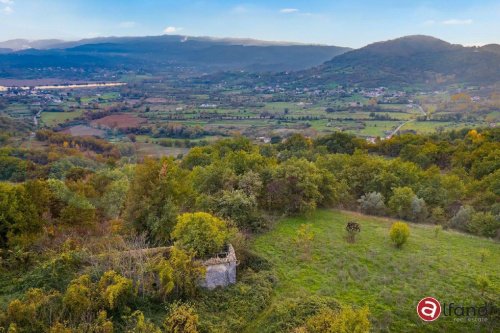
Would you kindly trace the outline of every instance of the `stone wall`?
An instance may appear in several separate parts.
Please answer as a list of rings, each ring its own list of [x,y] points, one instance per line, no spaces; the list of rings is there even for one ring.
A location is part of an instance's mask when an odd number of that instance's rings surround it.
[[[201,282],[201,286],[205,288],[212,289],[219,287],[225,287],[231,284],[236,283],[236,274],[237,260],[234,249],[229,243],[227,252],[222,256],[221,255],[202,262],[206,269],[205,279]]]

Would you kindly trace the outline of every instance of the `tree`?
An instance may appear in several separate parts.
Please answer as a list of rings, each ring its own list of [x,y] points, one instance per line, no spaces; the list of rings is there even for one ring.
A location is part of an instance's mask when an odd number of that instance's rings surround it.
[[[410,230],[408,224],[407,224],[403,222],[396,222],[392,224],[390,231],[390,238],[397,248],[401,248],[403,244],[405,244],[410,234]]]
[[[251,230],[257,230],[260,226],[260,219],[258,215],[258,205],[255,196],[247,194],[241,190],[233,190],[231,191],[223,191],[220,196],[214,198],[214,203],[212,206],[212,210],[219,216],[234,221],[240,229]]]
[[[326,146],[328,153],[338,153],[353,154],[356,148],[361,147],[361,143],[362,141],[358,139],[353,135],[348,134],[340,132],[335,132],[335,133],[319,138],[314,141],[314,145],[317,147],[322,146]]]
[[[273,174],[272,177],[266,185],[265,204],[269,210],[273,210],[282,211],[291,214],[299,214],[312,211],[323,198],[319,190],[320,185],[322,178],[318,169],[313,163],[303,159],[292,158],[278,165],[276,169],[272,170]]]
[[[151,159],[147,159],[141,164],[136,167],[134,178],[130,185],[127,197],[128,198],[126,207],[125,218],[139,233],[146,233],[149,239],[160,244],[168,244],[171,239],[171,233],[175,224],[178,211],[186,205],[191,190],[190,183],[187,179],[187,172],[183,170],[171,159],[165,158],[159,161]]]
[[[164,322],[164,327],[168,333],[198,333],[198,323],[199,321],[198,316],[192,306],[188,304],[174,303],[171,307],[168,315]]]
[[[358,201],[360,204],[360,208],[363,213],[375,215],[382,215],[385,211],[384,197],[381,193],[375,192],[371,192],[362,196]]]
[[[477,235],[488,237],[495,237],[499,235],[500,229],[500,219],[497,215],[496,217],[489,212],[478,212],[473,214],[469,225],[468,226],[468,231]]]
[[[198,257],[202,258],[208,256],[213,255],[221,251],[226,244],[229,237],[229,230],[226,222],[210,214],[202,212],[195,213],[185,213],[177,217],[178,222],[173,231],[172,236],[182,248],[194,251]]]
[[[418,198],[410,187],[398,187],[393,190],[393,194],[388,203],[389,207],[395,216],[404,219],[415,221],[422,219],[427,215],[427,211],[425,203],[423,199]]]
[[[30,196],[26,191],[24,185],[13,185],[5,183],[0,183],[0,248],[11,247],[18,245],[22,247],[25,247],[31,244],[42,229],[43,222],[38,214],[39,209],[31,200]]]

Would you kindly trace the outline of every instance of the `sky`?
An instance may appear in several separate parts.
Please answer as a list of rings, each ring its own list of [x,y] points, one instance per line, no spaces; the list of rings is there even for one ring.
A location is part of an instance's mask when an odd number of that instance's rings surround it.
[[[245,1],[221,0],[192,1],[182,0],[0,0],[0,41],[18,38],[35,39],[55,38],[69,40],[108,36],[137,36],[171,34],[195,36],[234,37],[334,45],[358,48],[370,43],[415,34],[430,35],[454,43],[466,45],[482,45],[490,43],[500,43],[500,0],[441,0],[437,1],[399,0],[360,1],[352,0],[267,0]]]

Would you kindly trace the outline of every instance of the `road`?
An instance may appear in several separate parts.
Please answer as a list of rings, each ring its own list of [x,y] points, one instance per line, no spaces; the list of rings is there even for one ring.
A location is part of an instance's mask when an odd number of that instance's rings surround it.
[[[411,122],[415,121],[415,119],[410,119],[412,120],[409,120],[403,123],[396,128],[390,135],[385,138],[389,139],[393,137],[391,136],[394,136],[402,127]]]

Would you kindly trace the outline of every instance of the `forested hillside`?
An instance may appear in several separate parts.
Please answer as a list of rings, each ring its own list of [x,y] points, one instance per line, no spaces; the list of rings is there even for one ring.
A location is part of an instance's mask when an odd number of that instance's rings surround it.
[[[500,224],[499,151],[500,133],[498,129],[453,131],[427,136],[409,134],[370,144],[351,135],[336,133],[315,139],[294,135],[280,143],[256,145],[242,136],[191,149],[184,157],[139,160],[135,156],[133,144],[114,144],[95,138],[77,137],[45,130],[38,131],[29,146],[19,146],[15,137],[4,135],[0,152],[0,261],[2,273],[0,280],[0,326],[13,332],[84,332],[140,332],[175,331],[176,324],[193,328],[182,332],[239,330],[268,305],[266,300],[273,292],[273,278],[268,262],[249,249],[248,241],[273,229],[283,216],[309,216],[318,208],[341,208],[434,226],[439,229],[450,229],[498,240]],[[209,293],[198,289],[197,282],[204,272],[198,261],[220,252],[229,241],[234,245],[241,263],[240,283],[228,292]],[[365,327],[381,319],[370,315],[366,309],[350,308],[351,304],[343,304],[344,321]],[[335,315],[319,309],[339,309],[338,303],[319,299],[312,308],[295,316],[297,328],[309,317]],[[214,312],[237,300],[242,301],[227,317],[225,329]],[[148,248],[172,245],[169,255],[128,255]],[[489,276],[483,293],[490,298],[498,289],[498,277]],[[315,332],[313,326],[305,325],[300,332]],[[309,235],[306,226],[301,235]]]

